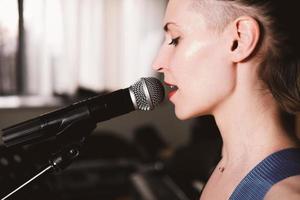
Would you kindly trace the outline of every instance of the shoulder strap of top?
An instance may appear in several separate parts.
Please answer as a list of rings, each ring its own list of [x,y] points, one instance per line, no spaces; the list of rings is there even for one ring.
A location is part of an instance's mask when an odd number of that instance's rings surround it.
[[[259,163],[256,167],[252,169],[236,188],[229,199],[232,200],[262,200],[270,188],[276,183],[286,178],[291,176],[300,175],[300,149],[296,148],[292,148],[279,151],[272,154]]]

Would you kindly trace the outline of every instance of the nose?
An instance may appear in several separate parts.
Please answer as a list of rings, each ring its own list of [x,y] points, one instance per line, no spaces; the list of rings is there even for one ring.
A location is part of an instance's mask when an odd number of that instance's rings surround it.
[[[169,62],[169,56],[167,52],[164,48],[163,46],[162,46],[159,51],[156,57],[153,62],[152,67],[152,69],[158,72],[164,72],[164,70],[168,68]]]

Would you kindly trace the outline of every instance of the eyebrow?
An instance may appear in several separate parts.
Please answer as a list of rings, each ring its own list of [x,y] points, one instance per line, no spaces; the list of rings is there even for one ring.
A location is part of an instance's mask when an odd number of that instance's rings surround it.
[[[173,22],[169,22],[167,23],[166,23],[164,27],[164,31],[167,32],[169,31],[169,25],[174,24],[172,25],[177,25]]]

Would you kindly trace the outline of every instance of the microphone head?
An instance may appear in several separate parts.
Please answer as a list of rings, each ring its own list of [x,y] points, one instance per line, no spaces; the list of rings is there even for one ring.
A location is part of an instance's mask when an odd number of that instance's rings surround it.
[[[148,77],[146,78],[142,78],[131,86],[129,88],[130,95],[133,103],[136,110],[140,110],[147,111],[152,110],[159,104],[164,100],[165,95],[164,88],[162,84],[158,79],[152,77]]]

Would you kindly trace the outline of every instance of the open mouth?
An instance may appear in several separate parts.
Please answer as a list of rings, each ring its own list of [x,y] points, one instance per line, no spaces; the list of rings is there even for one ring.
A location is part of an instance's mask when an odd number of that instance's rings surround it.
[[[169,90],[173,91],[178,89],[179,88],[175,85],[170,85],[169,88]]]
[[[179,88],[175,85],[165,82],[167,95],[169,99],[175,94],[178,89]]]

